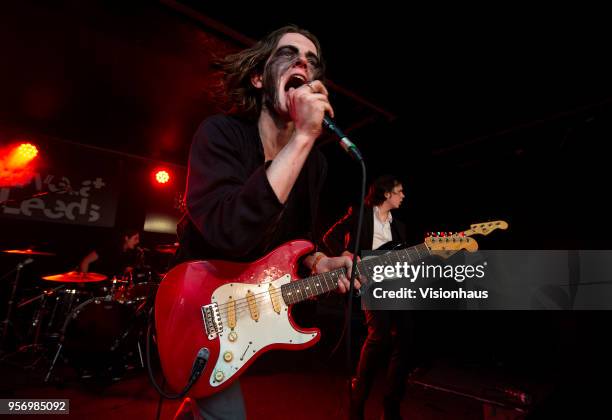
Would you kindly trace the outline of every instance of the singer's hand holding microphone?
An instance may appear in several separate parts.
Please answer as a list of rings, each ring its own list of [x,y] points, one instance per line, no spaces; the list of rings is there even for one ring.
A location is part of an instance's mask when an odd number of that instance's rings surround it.
[[[334,113],[328,99],[328,91],[321,81],[315,80],[304,84],[296,89],[290,88],[287,94],[288,108],[291,119],[294,121],[296,132],[305,135],[314,142],[320,135],[322,130],[322,122],[326,113],[333,117]]]
[[[328,100],[328,92],[322,82],[316,80],[304,84],[296,89],[290,88],[287,94],[287,99],[288,107],[291,117],[295,124],[296,132],[305,134],[310,141],[314,142],[320,135],[323,127],[338,137],[340,146],[353,158],[358,161],[363,161],[361,153],[341,129],[337,126],[333,120],[334,112]]]

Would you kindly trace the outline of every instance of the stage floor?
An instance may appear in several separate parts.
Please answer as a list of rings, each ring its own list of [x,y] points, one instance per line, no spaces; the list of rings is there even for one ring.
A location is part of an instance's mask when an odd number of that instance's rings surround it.
[[[327,373],[318,369],[297,371],[291,367],[289,372],[281,373],[262,372],[246,373],[241,380],[249,420],[272,420],[347,419],[346,378],[336,373]],[[40,385],[38,375],[25,376],[4,366],[2,370],[2,385],[0,392],[3,398],[70,398],[70,418],[97,420],[119,419],[128,418],[142,420],[155,418],[159,396],[149,383],[146,373],[142,370],[131,372],[118,381],[105,383],[71,380],[64,383],[52,385]],[[416,386],[409,385],[401,410],[405,419],[482,419],[482,404],[465,398],[425,390]],[[381,372],[367,406],[366,419],[379,419],[382,407],[382,387],[384,378]],[[160,419],[172,419],[181,402],[164,400]],[[19,416],[23,418],[40,418],[40,416]]]

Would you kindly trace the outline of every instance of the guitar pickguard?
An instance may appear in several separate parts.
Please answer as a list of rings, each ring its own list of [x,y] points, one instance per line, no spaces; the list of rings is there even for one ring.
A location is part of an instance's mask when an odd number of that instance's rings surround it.
[[[316,339],[318,332],[304,333],[296,330],[290,322],[288,308],[281,296],[281,286],[292,281],[289,274],[271,282],[257,284],[237,283],[228,283],[217,288],[212,295],[211,302],[218,305],[222,329],[218,336],[220,347],[219,357],[208,381],[213,388],[219,386],[236,374],[244,366],[262,350],[271,345],[283,344],[288,345],[301,345]]]

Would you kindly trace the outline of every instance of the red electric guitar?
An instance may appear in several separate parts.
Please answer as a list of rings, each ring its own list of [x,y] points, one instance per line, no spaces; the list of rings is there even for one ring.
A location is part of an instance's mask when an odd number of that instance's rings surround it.
[[[289,305],[336,289],[338,278],[345,270],[340,269],[302,279],[297,279],[298,259],[313,250],[313,245],[306,241],[298,240],[286,243],[253,263],[236,263],[216,260],[187,262],[174,267],[163,279],[156,296],[155,309],[158,348],[163,371],[169,385],[176,391],[183,389],[192,375],[195,357],[206,353],[207,362],[203,371],[189,392],[190,397],[202,398],[224,389],[234,381],[264,352],[275,349],[300,350],[314,345],[321,337],[318,329],[303,329],[293,323]],[[462,249],[472,252],[478,249],[476,241],[469,237],[475,234],[487,234],[493,230],[507,228],[507,222],[497,221],[472,225],[471,229],[451,236],[426,238],[424,243],[410,248],[384,253],[385,264],[399,262],[415,263],[432,254],[447,257]],[[359,273],[368,277],[367,266],[362,261],[357,267]],[[367,259],[368,266],[374,259]]]

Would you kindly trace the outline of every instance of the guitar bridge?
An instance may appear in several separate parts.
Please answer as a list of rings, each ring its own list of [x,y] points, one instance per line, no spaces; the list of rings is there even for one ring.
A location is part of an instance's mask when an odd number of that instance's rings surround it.
[[[211,303],[211,304],[203,306],[201,308],[205,330],[209,340],[217,338],[219,334],[223,332],[223,326],[221,320],[217,303]]]

